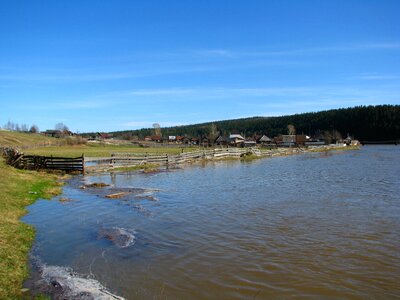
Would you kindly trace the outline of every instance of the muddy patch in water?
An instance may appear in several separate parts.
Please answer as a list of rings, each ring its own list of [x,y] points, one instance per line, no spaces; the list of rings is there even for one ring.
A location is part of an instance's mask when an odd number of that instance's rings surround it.
[[[132,229],[128,229],[116,227],[111,227],[113,228],[103,228],[99,230],[98,235],[98,239],[105,239],[110,241],[116,246],[120,248],[126,248],[135,244],[136,240],[136,231]]]

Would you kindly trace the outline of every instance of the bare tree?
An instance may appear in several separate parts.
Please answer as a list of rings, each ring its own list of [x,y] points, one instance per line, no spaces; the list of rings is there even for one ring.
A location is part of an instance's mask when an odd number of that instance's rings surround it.
[[[59,124],[58,122],[55,126],[55,130],[58,130],[63,132],[68,131],[69,131],[69,130],[68,126],[64,124],[61,121]]]
[[[290,124],[288,126],[287,124],[288,134],[290,135],[294,135],[296,134],[296,130],[294,125]]]
[[[218,134],[218,130],[216,125],[213,122],[210,126],[209,133],[209,140],[210,140],[213,145],[214,143],[214,142]]]
[[[3,128],[9,130],[14,130],[14,124],[10,121],[8,121],[4,126]]]
[[[29,132],[32,133],[38,133],[39,131],[39,129],[37,125],[33,124],[30,128]]]
[[[333,130],[329,131],[325,131],[324,134],[325,141],[327,144],[336,143],[336,142],[341,140],[342,138],[342,136],[340,132],[336,130]]]
[[[153,125],[154,131],[154,135],[157,136],[161,137],[161,128],[159,123],[154,123]]]

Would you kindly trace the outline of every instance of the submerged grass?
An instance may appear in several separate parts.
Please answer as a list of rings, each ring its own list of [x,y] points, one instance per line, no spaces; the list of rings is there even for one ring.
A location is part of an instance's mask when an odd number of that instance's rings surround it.
[[[339,151],[356,150],[360,150],[360,147],[362,146],[355,145],[352,145],[348,146],[337,147],[325,148],[318,148],[308,149],[308,152],[320,152],[335,151]]]
[[[41,173],[33,171],[24,171],[15,169],[5,164],[4,160],[0,157],[0,192],[1,196],[0,203],[0,299],[17,299],[21,298],[21,289],[23,281],[28,275],[28,267],[27,263],[29,251],[32,245],[35,233],[34,228],[21,222],[20,219],[26,212],[26,206],[31,204],[39,198],[49,198],[60,193],[61,188],[56,176],[45,173]]]
[[[159,164],[148,163],[148,164],[137,165],[133,166],[124,166],[112,168],[111,171],[127,171],[125,172],[142,170],[145,172],[149,172],[157,170],[161,167],[160,166]]]

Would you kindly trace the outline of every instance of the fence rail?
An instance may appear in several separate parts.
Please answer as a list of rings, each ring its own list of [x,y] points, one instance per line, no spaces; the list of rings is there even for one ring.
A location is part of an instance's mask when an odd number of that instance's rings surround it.
[[[260,156],[261,152],[257,149],[253,148],[246,148],[242,149],[238,148],[225,148],[223,149],[218,148],[210,150],[200,150],[182,153],[177,155],[163,154],[135,153],[112,153],[111,157],[93,158],[86,158],[87,165],[87,169],[91,170],[120,167],[130,167],[153,163],[161,165],[174,165],[188,163],[200,159],[207,159],[211,160],[216,159],[220,159],[229,157],[233,157],[237,158],[246,154],[255,154]]]
[[[35,170],[40,169],[49,169],[67,171],[71,172],[72,171],[76,171],[84,173],[85,165],[84,156],[73,158],[61,157],[41,156],[27,155],[23,155],[21,159],[19,160],[18,167],[24,169],[31,169]]]

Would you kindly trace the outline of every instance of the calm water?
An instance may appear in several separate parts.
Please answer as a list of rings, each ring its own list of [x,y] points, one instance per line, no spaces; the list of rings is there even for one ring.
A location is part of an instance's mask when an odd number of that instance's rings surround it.
[[[71,267],[75,271],[95,279],[115,293],[128,299],[253,299],[290,298],[359,299],[372,298],[387,299],[400,298],[400,146],[369,146],[356,151],[315,154],[258,160],[249,163],[221,162],[155,174],[124,174],[74,178],[65,188],[62,197],[69,198],[72,202],[40,201],[29,207],[29,214],[22,220],[37,227],[37,239],[34,252],[45,264]],[[125,229],[134,235],[134,240],[119,247],[100,233],[111,228]],[[122,199],[106,199],[104,193],[118,191],[114,188],[142,188]],[[78,186],[89,182],[106,182],[114,185],[110,188],[81,190]]]

